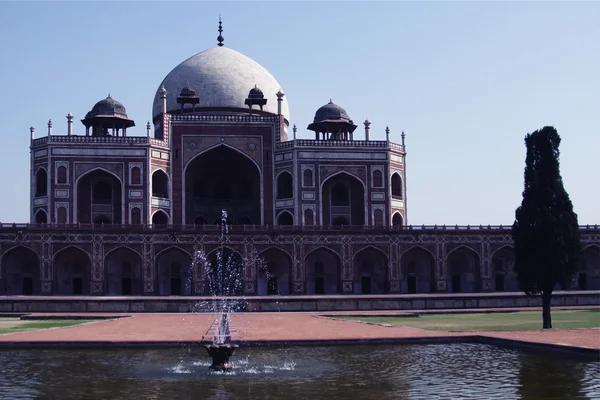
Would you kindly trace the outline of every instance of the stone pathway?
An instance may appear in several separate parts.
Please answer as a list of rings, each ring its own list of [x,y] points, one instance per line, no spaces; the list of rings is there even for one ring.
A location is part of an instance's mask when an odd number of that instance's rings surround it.
[[[561,330],[459,332],[429,331],[406,327],[390,327],[328,318],[312,313],[241,313],[231,315],[231,324],[234,334],[233,339],[248,342],[303,342],[348,340],[359,341],[394,339],[417,339],[452,338],[477,335],[536,343],[583,347],[600,350],[600,329],[583,329]],[[112,343],[153,344],[166,343],[164,344],[199,342],[207,333],[216,317],[214,314],[135,314],[130,317],[97,321],[69,327],[0,335],[0,346],[15,343],[79,344],[92,343],[100,345]]]

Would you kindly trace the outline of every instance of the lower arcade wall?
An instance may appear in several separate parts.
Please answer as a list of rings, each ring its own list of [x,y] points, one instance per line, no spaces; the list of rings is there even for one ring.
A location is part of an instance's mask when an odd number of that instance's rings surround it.
[[[209,283],[204,258],[214,266],[218,250],[225,249],[228,273],[239,274],[240,284],[234,294],[242,296],[293,295],[353,295],[500,292],[519,292],[518,284],[513,270],[514,258],[510,228],[492,229],[410,229],[397,231],[301,232],[290,231],[250,232],[232,232],[222,241],[217,228],[212,232],[186,232],[173,229],[152,230],[118,229],[65,230],[24,227],[0,228],[0,295],[177,296],[209,296]],[[600,229],[582,227],[583,263],[567,289],[600,290]]]
[[[394,311],[402,310],[409,311],[464,309],[512,309],[526,307],[542,307],[541,297],[527,297],[522,293],[512,292],[507,293],[438,294],[420,295],[335,295],[313,296],[300,295],[288,296],[256,296],[229,298],[224,300],[236,304],[236,312],[307,312],[389,310]],[[192,296],[179,297],[173,296],[129,296],[125,297],[71,296],[0,296],[0,313],[146,313],[184,313],[213,312],[216,298]],[[560,291],[553,294],[552,307],[587,307],[600,306],[600,291],[596,290],[586,291]]]

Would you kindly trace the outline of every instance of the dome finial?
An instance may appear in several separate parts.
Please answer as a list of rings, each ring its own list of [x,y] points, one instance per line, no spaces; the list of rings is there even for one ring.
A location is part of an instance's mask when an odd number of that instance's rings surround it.
[[[218,46],[222,48],[223,44],[224,39],[222,35],[223,30],[222,27],[221,15],[219,15],[219,30],[218,28],[219,35],[217,39],[218,41]]]
[[[333,104],[332,100],[330,97],[329,104]]]

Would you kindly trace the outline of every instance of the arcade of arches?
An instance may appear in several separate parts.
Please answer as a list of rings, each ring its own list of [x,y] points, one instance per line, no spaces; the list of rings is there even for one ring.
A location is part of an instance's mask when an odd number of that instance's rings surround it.
[[[261,224],[261,180],[259,170],[255,164],[245,155],[224,145],[220,145],[199,155],[188,163],[185,174],[185,206],[186,224],[210,223],[221,218],[221,210],[227,209],[230,221],[234,224]]]
[[[257,265],[255,274],[256,294],[261,295],[286,295],[294,293],[294,281],[304,281],[307,294],[342,294],[342,263],[339,253],[325,247],[319,247],[305,254],[303,271],[294,271],[291,254],[281,249],[272,247],[260,252],[260,259],[265,261]],[[16,246],[5,251],[0,258],[0,294],[15,295],[41,295],[41,262],[38,253],[31,248],[23,246]],[[150,272],[143,270],[141,253],[123,245],[104,255],[103,295],[132,295],[151,294],[144,287],[144,276]],[[177,247],[170,247],[158,253],[155,258],[152,294],[164,296],[191,295],[192,281],[205,273],[190,269],[192,258],[190,253]],[[52,293],[60,295],[85,295],[91,293],[91,258],[88,252],[76,246],[68,246],[57,251],[52,259]],[[352,292],[356,294],[381,294],[390,292],[389,281],[390,272],[387,252],[371,246],[357,250],[352,259],[352,271],[345,272],[344,281],[352,280]],[[400,254],[400,293],[432,293],[436,291],[435,271],[436,265],[434,254],[424,247],[414,246]],[[481,264],[478,253],[466,246],[459,246],[448,253],[446,259],[446,280],[448,292],[463,293],[481,291]],[[495,251],[491,256],[490,269],[492,277],[492,291],[520,291],[514,270],[514,251],[512,247],[506,246]],[[593,245],[584,248],[581,266],[574,277],[574,288],[585,290],[600,290],[600,246]],[[239,253],[226,248],[223,253],[226,270],[235,277],[236,284],[227,290],[229,295],[242,294],[242,258]],[[215,266],[218,251],[214,250],[206,257],[211,264]]]

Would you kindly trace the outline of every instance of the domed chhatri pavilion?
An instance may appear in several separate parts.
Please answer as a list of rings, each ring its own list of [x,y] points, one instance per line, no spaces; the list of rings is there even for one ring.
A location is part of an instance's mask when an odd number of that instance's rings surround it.
[[[206,277],[203,268],[190,268],[193,254],[202,249],[210,260],[220,244],[216,224],[225,208],[231,225],[227,243],[228,255],[237,259],[243,274],[242,295],[362,294],[518,291],[512,265],[514,257],[509,227],[409,226],[407,209],[405,133],[400,134],[401,143],[391,143],[389,127],[384,140],[370,140],[370,122],[365,120],[360,130],[345,109],[331,101],[317,109],[313,121],[306,125],[311,138],[299,139],[282,86],[266,69],[250,58],[225,46],[220,33],[217,46],[194,55],[176,66],[158,86],[144,136],[128,136],[128,130],[136,125],[122,104],[110,96],[96,103],[82,121],[85,131],[73,127],[74,116],[68,113],[66,134],[55,134],[50,120],[47,133],[36,138],[31,127],[31,221],[27,224],[2,224],[0,231],[0,295],[35,294],[82,295],[207,295]],[[600,289],[599,228],[582,226],[585,260],[569,289]],[[263,257],[269,274],[257,266],[256,257]]]

